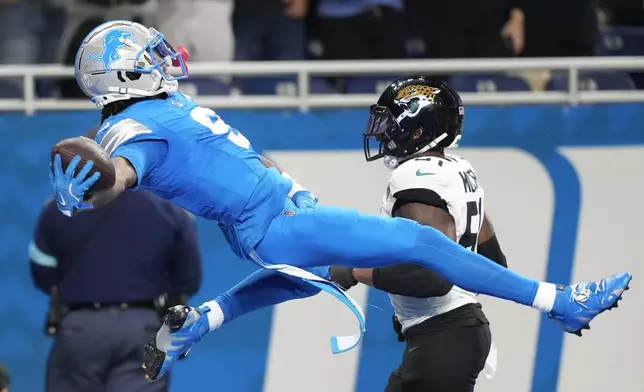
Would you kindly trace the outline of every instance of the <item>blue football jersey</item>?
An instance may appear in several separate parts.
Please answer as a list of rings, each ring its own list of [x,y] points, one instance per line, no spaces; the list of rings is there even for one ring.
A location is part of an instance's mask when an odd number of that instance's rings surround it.
[[[179,92],[171,94],[167,99],[151,99],[134,104],[118,114],[107,119],[97,133],[96,140],[112,157],[121,156],[127,159],[135,168],[140,186],[158,195],[173,202],[196,215],[218,222],[236,252],[243,256],[262,239],[272,219],[282,211],[292,185],[291,180],[285,178],[274,168],[269,169],[265,167],[247,139],[235,129],[226,124],[214,111],[199,106],[189,98]]]

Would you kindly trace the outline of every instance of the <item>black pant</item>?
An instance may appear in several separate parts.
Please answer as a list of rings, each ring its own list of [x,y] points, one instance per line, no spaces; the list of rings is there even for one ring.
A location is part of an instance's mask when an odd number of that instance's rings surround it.
[[[320,17],[316,24],[316,33],[323,46],[323,58],[331,60],[388,59],[397,59],[406,57],[405,44],[406,40],[405,33],[405,18],[403,13],[393,8],[382,6],[375,6],[368,11],[353,17],[335,18]]]
[[[432,319],[408,329],[405,334],[407,341],[402,363],[391,375],[385,392],[473,392],[478,374],[483,370],[491,345],[491,335],[488,322],[478,303],[464,306],[439,316],[437,320]]]
[[[84,310],[72,311],[61,321],[48,359],[47,368],[46,392],[168,392],[169,379],[165,376],[156,382],[152,383],[145,379],[141,366],[143,359],[143,347],[156,333],[160,325],[158,313],[151,309],[129,309],[110,308],[103,310]]]

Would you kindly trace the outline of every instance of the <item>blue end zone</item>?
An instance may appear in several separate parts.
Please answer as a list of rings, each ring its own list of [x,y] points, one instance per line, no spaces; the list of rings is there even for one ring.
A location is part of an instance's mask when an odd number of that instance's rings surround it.
[[[555,194],[555,208],[552,226],[548,265],[545,280],[549,282],[560,284],[567,284],[571,283],[581,204],[581,188],[578,176],[572,164],[562,155],[554,151],[549,153],[534,153],[542,163],[551,177]],[[564,333],[559,326],[543,314],[541,318],[532,383],[532,392],[556,392],[559,374],[563,343]]]
[[[50,343],[41,332],[46,306],[46,297],[35,290],[29,278],[27,252],[34,224],[45,200],[51,193],[47,171],[50,148],[61,139],[86,133],[100,118],[99,112],[51,112],[28,117],[20,114],[1,114],[0,119],[3,140],[0,144],[0,166],[8,169],[3,172],[3,188],[12,191],[0,193],[0,208],[4,212],[0,227],[4,235],[0,240],[0,298],[19,298],[18,302],[5,304],[0,311],[0,318],[14,320],[0,331],[0,358],[12,358],[7,364],[16,390],[34,391],[42,390],[45,360]],[[570,107],[557,105],[467,108],[463,147],[516,147],[532,153],[544,164],[553,181],[556,202],[547,278],[562,283],[570,281],[579,214],[580,193],[579,182],[573,168],[555,149],[561,146],[606,146],[644,144],[644,135],[640,124],[644,114],[644,104],[613,104]],[[204,339],[172,375],[172,383],[181,390],[195,388],[229,391],[261,391],[268,357],[272,312],[268,309],[235,320],[235,328],[226,328]],[[316,111],[301,113],[294,111],[261,111],[221,110],[222,117],[252,140],[257,150],[358,150],[362,148],[362,132],[366,126],[367,110],[349,109]],[[370,334],[365,335],[356,390],[367,392],[382,390],[389,373],[399,361],[402,348],[391,331],[390,312],[369,309]],[[199,221],[199,232],[204,258],[204,286],[193,303],[211,299],[240,280],[254,268],[251,264],[235,258],[214,223]],[[544,322],[540,330],[532,391],[543,392],[554,391],[557,384],[563,335],[554,324]],[[370,302],[388,306],[384,293],[371,294]]]

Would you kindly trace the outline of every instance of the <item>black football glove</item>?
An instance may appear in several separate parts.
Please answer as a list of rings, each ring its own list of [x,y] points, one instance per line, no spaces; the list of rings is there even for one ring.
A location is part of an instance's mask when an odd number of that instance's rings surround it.
[[[329,269],[330,280],[336,283],[341,286],[345,290],[347,290],[354,286],[358,284],[358,281],[354,278],[353,273],[353,268],[347,267],[335,266],[331,266]]]
[[[402,332],[402,326],[395,314],[392,317],[393,328],[397,335],[397,340],[400,342],[404,342],[405,338]]]

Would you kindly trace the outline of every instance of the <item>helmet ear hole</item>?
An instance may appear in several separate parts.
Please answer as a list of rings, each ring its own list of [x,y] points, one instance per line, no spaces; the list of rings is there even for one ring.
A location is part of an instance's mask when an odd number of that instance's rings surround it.
[[[420,138],[423,134],[424,128],[420,125],[413,130],[412,135],[412,140],[416,140]]]
[[[125,75],[129,80],[134,81],[138,80],[142,77],[141,73],[136,72],[132,72],[128,71],[129,72],[125,72]]]

